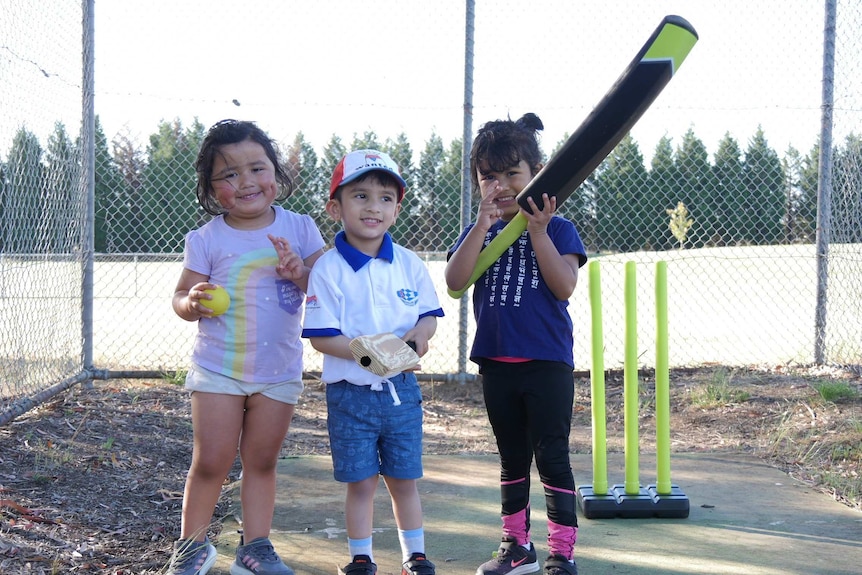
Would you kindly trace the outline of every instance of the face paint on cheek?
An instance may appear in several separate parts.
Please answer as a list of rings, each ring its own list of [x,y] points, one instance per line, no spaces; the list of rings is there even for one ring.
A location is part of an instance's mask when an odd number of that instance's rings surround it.
[[[235,205],[235,195],[233,191],[234,190],[216,189],[215,193],[215,197],[217,201],[224,209],[228,210],[232,209]]]
[[[268,190],[268,194],[272,195],[273,198],[278,196],[279,192],[279,185],[275,177],[274,173],[266,173],[264,177],[260,181],[260,185],[261,189]]]

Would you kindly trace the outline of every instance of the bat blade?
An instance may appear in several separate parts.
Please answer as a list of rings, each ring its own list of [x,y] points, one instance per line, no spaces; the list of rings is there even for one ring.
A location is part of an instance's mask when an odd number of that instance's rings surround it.
[[[665,17],[625,70],[599,103],[544,167],[517,196],[518,203],[525,211],[532,213],[527,199],[532,198],[538,208],[543,209],[542,194],[556,197],[558,207],[581,185],[631,129],[671,79],[699,38],[691,23],[679,16],[670,15]],[[526,219],[520,212],[480,253],[475,269],[468,283],[460,290],[447,290],[451,297],[460,298],[517,239],[526,228]]]
[[[697,40],[697,34],[686,20],[678,16],[666,16],[661,23],[608,92],[575,132],[571,135],[547,164],[518,195],[519,205],[532,214],[527,198],[531,197],[539,209],[543,208],[542,194],[556,196],[558,207],[582,184],[633,127],[668,83]]]

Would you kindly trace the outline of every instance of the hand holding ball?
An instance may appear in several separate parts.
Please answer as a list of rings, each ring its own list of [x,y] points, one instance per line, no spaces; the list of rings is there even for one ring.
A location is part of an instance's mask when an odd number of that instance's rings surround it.
[[[225,313],[230,306],[230,297],[225,289],[221,287],[217,287],[217,288],[205,290],[205,292],[211,295],[212,299],[200,299],[200,304],[212,310],[214,316],[219,316]]]

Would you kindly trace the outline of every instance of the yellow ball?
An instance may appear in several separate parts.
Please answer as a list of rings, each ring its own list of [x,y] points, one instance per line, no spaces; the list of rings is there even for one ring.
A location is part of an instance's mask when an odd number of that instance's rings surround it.
[[[219,286],[218,288],[205,290],[205,293],[211,294],[212,300],[202,299],[201,298],[200,303],[213,311],[213,316],[218,316],[224,314],[230,306],[230,297],[225,289]]]

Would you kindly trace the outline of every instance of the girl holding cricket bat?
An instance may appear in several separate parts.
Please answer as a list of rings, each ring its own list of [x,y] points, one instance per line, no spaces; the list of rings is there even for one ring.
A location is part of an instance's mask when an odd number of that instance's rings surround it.
[[[482,195],[475,221],[464,230],[449,253],[446,275],[448,289],[458,291],[468,284],[481,251],[519,211],[526,215],[527,228],[475,283],[472,298],[477,330],[469,358],[479,366],[486,408],[501,458],[502,542],[496,556],[479,567],[476,575],[522,575],[540,570],[530,531],[530,476],[533,457],[545,492],[548,521],[548,557],[543,563],[544,575],[578,575],[573,555],[577,532],[575,484],[569,458],[569,437],[574,396],[573,325],[568,310],[568,300],[577,285],[578,269],[586,263],[585,247],[573,222],[556,215],[556,198],[544,193],[541,211],[532,199],[528,200],[532,213],[520,208],[516,198],[543,166],[538,138],[543,122],[533,113],[516,120],[498,120],[485,123],[473,142],[470,167],[473,186]]]

